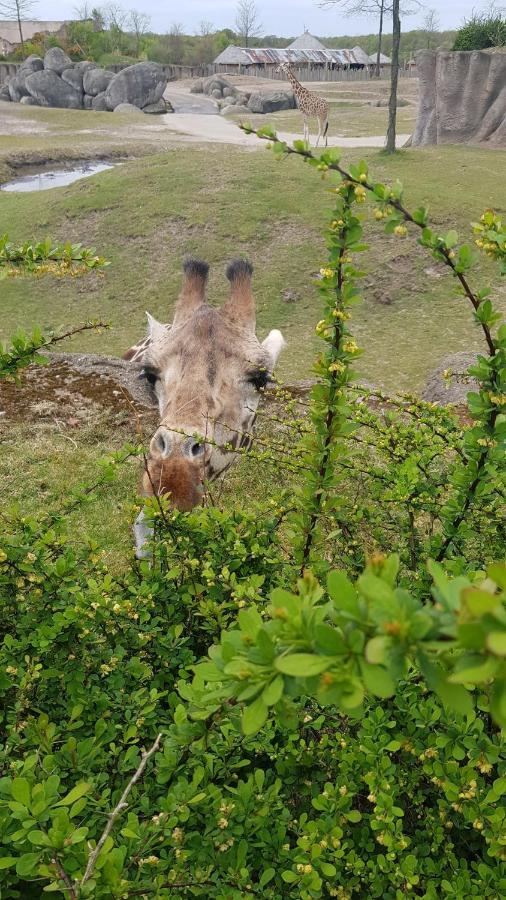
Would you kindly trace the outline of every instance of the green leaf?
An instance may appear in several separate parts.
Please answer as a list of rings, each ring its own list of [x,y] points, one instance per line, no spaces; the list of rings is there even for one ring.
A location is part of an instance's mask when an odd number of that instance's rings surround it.
[[[29,782],[24,778],[20,777],[14,779],[11,786],[11,794],[14,799],[28,808],[30,803],[30,787]]]
[[[445,236],[444,241],[447,249],[451,249],[457,244],[458,240],[458,233],[454,230],[450,230]]]
[[[488,633],[486,640],[486,644],[489,650],[496,656],[502,657],[506,656],[506,631],[502,632],[496,631]]]
[[[343,815],[349,820],[347,821],[353,822],[351,823],[356,823],[360,822],[362,818],[361,813],[357,810],[351,810]]]
[[[341,633],[334,627],[326,623],[324,623],[317,626],[315,630],[316,639],[319,646],[325,653],[338,656],[346,653],[346,646]]]
[[[259,880],[259,887],[262,888],[266,885],[275,877],[276,871],[274,868],[267,868],[262,874]]]
[[[282,879],[287,883],[293,883],[298,880],[298,876],[293,872],[290,870],[286,870],[281,873],[281,875]]]
[[[437,694],[445,705],[456,712],[462,715],[470,715],[473,711],[473,701],[471,695],[464,687],[446,682],[442,680],[437,683],[434,689]]]
[[[378,665],[374,665],[367,662],[361,661],[360,666],[364,682],[367,690],[375,696],[381,698],[387,698],[391,696],[395,693],[395,684],[391,676],[387,670]]]
[[[279,701],[283,694],[284,686],[284,680],[282,676],[278,674],[262,692],[262,699],[267,706],[273,706]]]
[[[495,674],[500,664],[499,660],[493,658],[489,658],[479,664],[468,666],[453,673],[449,676],[448,681],[453,684],[467,684],[465,683],[478,684],[490,680]]]
[[[32,874],[39,862],[40,857],[40,853],[26,853],[17,859],[16,870],[17,874],[22,877]]]
[[[467,588],[462,591],[462,597],[469,612],[474,616],[479,617],[493,610],[500,604],[500,600],[498,596],[485,591],[473,588]]]
[[[4,857],[0,857],[0,870],[8,868],[16,864],[18,858],[10,856],[6,856]]]
[[[366,572],[360,576],[358,583],[359,589],[369,602],[381,601],[386,602],[391,600],[393,596],[393,592],[391,588],[385,581],[369,572]]]
[[[91,788],[91,784],[83,782],[81,782],[74,787],[67,795],[56,803],[55,806],[69,806],[89,792]]]
[[[385,663],[387,652],[391,644],[391,639],[385,635],[379,635],[370,639],[367,643],[365,649],[365,655],[367,662],[374,664],[380,664]]]
[[[359,606],[357,592],[355,587],[346,575],[340,571],[331,571],[327,578],[327,587],[329,595],[333,601],[336,609],[342,610],[355,617],[359,616]]]
[[[311,677],[320,674],[328,669],[332,665],[333,659],[326,656],[319,656],[315,654],[305,653],[297,653],[279,657],[275,661],[275,666],[277,670],[287,675],[298,677]]]
[[[323,874],[328,877],[334,877],[337,871],[335,866],[329,863],[321,862],[320,864],[320,868]]]
[[[268,713],[268,707],[261,697],[260,697],[251,704],[245,708],[242,717],[242,728],[244,735],[252,735],[257,733],[266,721]]]

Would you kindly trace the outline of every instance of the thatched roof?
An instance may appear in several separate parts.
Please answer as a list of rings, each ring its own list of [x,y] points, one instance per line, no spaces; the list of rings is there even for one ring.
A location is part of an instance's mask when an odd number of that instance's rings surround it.
[[[307,31],[306,31],[297,38],[289,45],[288,49],[299,49],[322,50],[326,49],[324,44],[317,38]]]

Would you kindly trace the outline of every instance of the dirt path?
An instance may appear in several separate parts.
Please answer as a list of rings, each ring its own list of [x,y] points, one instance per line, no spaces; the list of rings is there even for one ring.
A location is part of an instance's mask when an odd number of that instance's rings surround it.
[[[223,143],[259,149],[265,147],[265,143],[253,135],[245,135],[236,124],[219,115],[184,113],[176,113],[161,117],[169,130],[174,132],[190,142],[202,142]],[[363,137],[345,137],[337,135],[329,135],[328,142],[329,146],[382,148],[385,142],[385,135],[379,135]],[[280,138],[290,143],[297,139],[302,139],[302,133],[295,134],[291,133],[279,132]],[[409,138],[410,134],[399,134],[397,138],[397,145],[402,146]]]

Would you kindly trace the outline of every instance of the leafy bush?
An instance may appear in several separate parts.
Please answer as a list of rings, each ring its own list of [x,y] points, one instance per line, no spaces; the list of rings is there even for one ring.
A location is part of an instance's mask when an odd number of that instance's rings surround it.
[[[494,47],[500,47],[506,45],[506,19],[498,12],[492,11],[491,13],[475,14],[458,30],[454,41],[453,50],[467,51],[478,50]]]
[[[506,568],[493,560],[504,552],[506,331],[485,287],[475,291],[469,282],[476,252],[452,231],[441,236],[430,227],[427,210],[407,211],[400,183],[390,187],[372,182],[364,162],[345,172],[333,150],[315,158],[301,141],[291,148],[263,129],[277,156],[298,155],[330,182],[335,203],[327,229],[328,259],[318,279],[324,311],[316,331],[324,342],[308,412],[288,424],[302,435],[289,459],[298,484],[289,508],[281,497],[248,511],[204,509],[186,515],[171,511],[166,498],[153,498],[144,509],[154,526],[151,559],[109,572],[96,543],[64,530],[69,508],[93,499],[138,448],[130,446],[103,463],[101,478],[52,511],[32,517],[20,509],[1,509],[0,568],[1,623],[0,826],[2,898],[39,897],[41,888],[68,898],[133,896],[231,898],[405,897],[500,897],[506,892],[506,759],[501,728],[506,725]],[[353,362],[360,352],[350,332],[350,315],[360,293],[353,256],[365,249],[360,208],[369,195],[376,202],[375,218],[401,240],[410,226],[419,230],[421,246],[449,268],[483,335],[486,351],[470,371],[479,386],[469,397],[470,426],[413,398],[388,398],[353,388]],[[501,218],[487,210],[473,228],[478,248],[504,265],[506,248]],[[54,339],[35,335],[1,351],[0,374],[12,377]],[[274,445],[271,455],[285,457],[289,447]]]

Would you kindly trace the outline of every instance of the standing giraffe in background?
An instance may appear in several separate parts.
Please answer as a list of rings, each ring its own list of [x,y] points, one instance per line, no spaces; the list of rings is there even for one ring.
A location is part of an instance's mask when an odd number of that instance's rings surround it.
[[[325,138],[325,146],[327,146],[328,116],[329,110],[327,101],[314,92],[309,90],[302,85],[295,76],[288,62],[284,62],[279,65],[276,71],[285,74],[292,86],[297,102],[298,107],[302,113],[304,118],[304,141],[309,142],[309,118],[317,118],[318,122],[318,134],[315,146],[317,147],[321,136]]]

